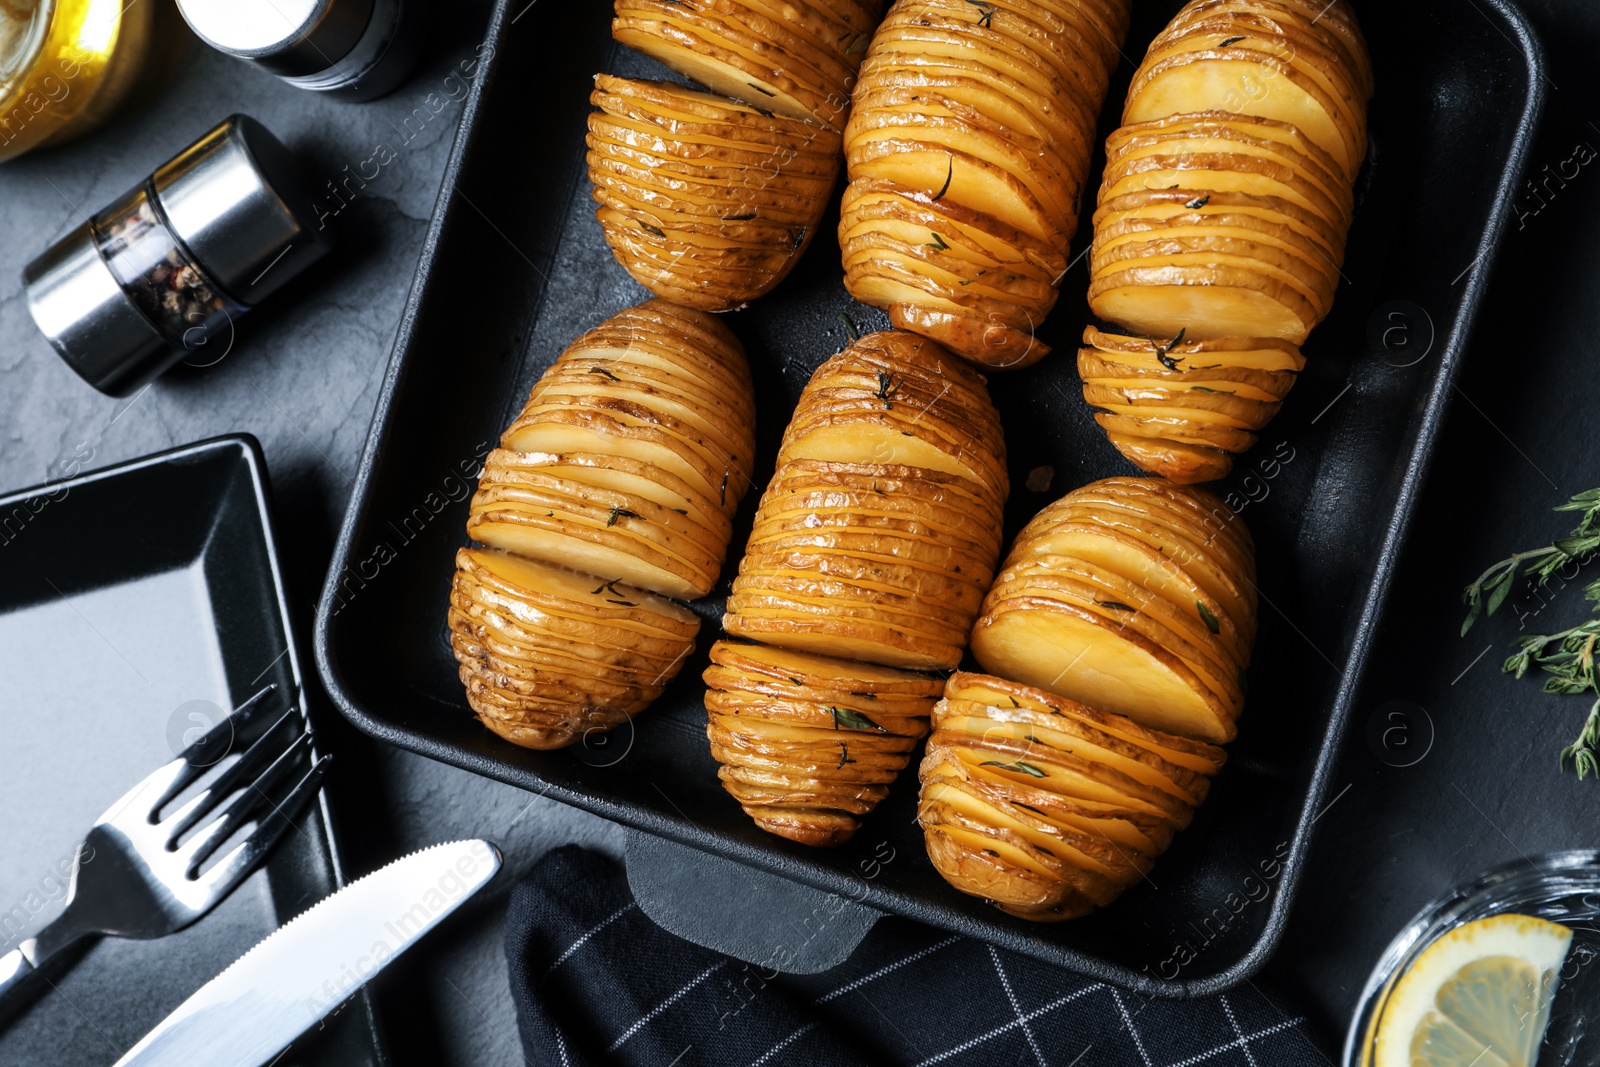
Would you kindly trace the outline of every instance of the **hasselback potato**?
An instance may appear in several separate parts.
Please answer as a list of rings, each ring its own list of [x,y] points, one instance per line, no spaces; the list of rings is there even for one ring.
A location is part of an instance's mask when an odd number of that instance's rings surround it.
[[[819,654],[912,669],[951,669],[959,663],[970,626],[999,554],[1001,510],[1008,488],[1000,423],[980,377],[929,340],[892,330],[866,336],[820,366],[803,393],[779,449],[777,470],[763,495],[723,624],[729,634]]]
[[[1209,777],[1222,767],[1226,754],[1208,744],[1148,729],[1131,720],[1039,689],[983,674],[953,674],[933,712],[933,731],[920,770],[921,788],[918,814],[930,857],[941,874],[959,890],[990,900],[1012,915],[1043,921],[1070,919],[1107,904],[1144,876],[1209,792]]]
[[[621,313],[574,341],[533,387],[525,407],[501,438],[501,449],[490,456],[471,507],[467,532],[483,544],[565,565],[608,580],[618,579],[662,595],[692,599],[707,595],[718,576],[729,538],[728,521],[750,483],[754,446],[754,404],[748,368],[738,341],[716,318],[655,300]]]
[[[1256,624],[1253,547],[1247,528],[1211,494],[1151,478],[1110,478],[1075,490],[1043,510],[1022,530],[989,591],[972,635],[972,653],[989,675],[955,674],[933,713],[933,731],[921,769],[919,816],[931,860],[956,889],[991,900],[1009,913],[1036,920],[1070,919],[1106,905],[1143,876],[1204,799],[1225,757],[1216,744],[1234,739]]]
[[[1001,548],[1001,513],[1009,488],[1000,422],[980,376],[931,340],[890,330],[862,338],[818,367],[804,391],[780,447],[776,472],[761,500],[722,624],[727,633],[768,647],[719,642],[707,673],[710,740],[726,787],[763,829],[813,845],[846,840],[909,759],[941,683],[911,670],[949,670],[958,665]]]
[[[1363,39],[1345,0],[1194,0],[1157,37],[1132,80],[1120,128],[1111,135],[1095,214],[1089,299],[1094,314],[1142,337],[1157,350],[1164,368],[1141,380],[1144,403],[1116,402],[1120,372],[1104,376],[1099,342],[1091,332],[1080,355],[1087,399],[1118,450],[1145,469],[1185,483],[1220,478],[1273,412],[1248,401],[1281,402],[1295,372],[1280,360],[1273,370],[1291,375],[1259,393],[1192,385],[1200,354],[1185,351],[1185,343],[1207,342],[1233,352],[1281,349],[1298,365],[1298,346],[1332,307],[1352,216],[1354,179],[1366,152],[1366,108],[1373,82]]]
[[[762,829],[810,845],[836,845],[852,837],[860,818],[882,800],[928,730],[928,715],[943,686],[937,677],[807,654],[777,647],[722,640],[712,646],[711,665],[705,671],[708,735],[724,786]]]
[[[771,290],[789,272],[811,240],[835,183],[841,159],[839,134],[829,128],[665,83],[633,80],[597,75],[587,140],[589,173],[605,237],[619,263],[652,292],[687,307],[716,312],[735,309]]]
[[[881,7],[881,0],[615,0],[614,38],[721,94],[790,118],[808,120],[841,130],[849,107],[850,89]]]
[[[469,510],[468,534],[489,549],[463,549],[458,556],[450,610],[451,639],[471,706],[490,728],[515,743],[542,749],[571,744],[590,730],[611,728],[653,702],[693,648],[699,617],[663,597],[701,598],[717,580],[731,534],[731,519],[750,482],[754,444],[754,400],[748,367],[737,339],[714,316],[654,300],[623,311],[574,341],[535,383],[526,404],[487,459]]]
[[[1128,0],[1030,0],[1006,5],[957,0],[897,0],[881,24],[863,63],[844,140],[850,185],[842,203],[839,234],[848,291],[859,300],[887,309],[894,325],[926,335],[982,366],[997,368],[1028,366],[1048,352],[1033,334],[1055,302],[1088,171],[1098,115],[1128,22]]]

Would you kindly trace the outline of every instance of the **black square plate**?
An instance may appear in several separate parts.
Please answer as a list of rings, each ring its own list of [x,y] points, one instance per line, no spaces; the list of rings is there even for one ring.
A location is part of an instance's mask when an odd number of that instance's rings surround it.
[[[276,560],[264,460],[254,439],[239,435],[202,442],[0,498],[0,709],[5,735],[0,790],[0,952],[9,950],[60,909],[75,847],[94,820],[129,788],[175,755],[192,735],[265,685],[276,684],[274,699],[305,714],[300,669]],[[343,884],[326,802],[319,796],[265,863],[212,912],[184,931],[154,942],[103,939],[0,1032],[0,1063],[70,1067],[113,1062],[188,996],[263,937]],[[281,1065],[361,1067],[386,1063],[364,995],[283,1058]]]
[[[369,734],[446,762],[547,794],[645,831],[1152,995],[1187,996],[1227,989],[1260,967],[1279,940],[1347,720],[1442,413],[1527,153],[1544,90],[1540,51],[1521,15],[1505,0],[1354,1],[1371,43],[1379,91],[1371,112],[1371,144],[1336,308],[1305,346],[1310,365],[1260,444],[1219,487],[1259,543],[1262,620],[1241,736],[1206,805],[1147,881],[1098,915],[1053,927],[1012,919],[946,885],[926,859],[914,818],[915,776],[908,772],[848,846],[816,851],[760,832],[720,787],[706,741],[701,673],[723,602],[706,599],[700,654],[626,736],[557,753],[520,751],[476,724],[466,707],[444,629],[448,587],[476,469],[542,369],[581,331],[647,295],[612,259],[593,216],[583,152],[593,73],[669,77],[664,69],[612,42],[609,4],[500,2],[489,30],[493,54],[469,97],[317,619],[316,650],[324,681],[347,716]],[[1007,434],[1012,486],[1008,533],[1065,490],[1128,469],[1086,411],[1072,353],[1087,321],[1087,271],[1080,260],[1064,279],[1061,300],[1039,335],[1057,351],[1035,367],[990,379]],[[834,209],[794,273],[777,290],[727,319],[750,353],[758,388],[761,478],[769,474],[776,441],[811,370],[847,341],[845,319],[864,330],[887,326],[885,315],[850,300],[841,284]],[[1138,0],[1125,56],[1137,57],[1178,6],[1177,0]],[[1101,133],[1115,124],[1134,63],[1128,59],[1111,86]],[[737,531],[723,590],[744,542]],[[1087,247],[1090,211],[1074,247]]]

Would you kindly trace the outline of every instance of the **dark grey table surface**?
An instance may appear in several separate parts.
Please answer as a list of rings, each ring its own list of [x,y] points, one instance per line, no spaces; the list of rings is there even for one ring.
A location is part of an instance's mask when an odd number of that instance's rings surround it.
[[[353,106],[303,93],[204,48],[173,24],[158,72],[106,130],[66,146],[0,168],[0,492],[225,432],[248,431],[262,442],[271,467],[287,583],[305,637],[459,117],[463,84],[446,76],[473,53],[488,11],[482,0],[459,0],[445,9],[421,70],[392,96]],[[1497,672],[1522,613],[1537,631],[1569,626],[1585,610],[1578,586],[1517,604],[1460,639],[1459,588],[1492,560],[1565,531],[1568,520],[1547,509],[1600,481],[1599,399],[1593,385],[1600,314],[1600,177],[1589,164],[1600,147],[1600,109],[1586,79],[1600,44],[1600,8],[1583,0],[1525,0],[1549,54],[1549,103],[1530,169],[1542,187],[1522,196],[1450,416],[1344,758],[1287,939],[1266,976],[1297,993],[1330,1043],[1336,1043],[1373,959],[1408,917],[1436,893],[1492,864],[1545,850],[1600,846],[1600,784],[1557,772],[1555,752],[1579,729],[1582,701],[1548,697]],[[19,269],[28,258],[232,111],[256,116],[309,161],[319,182],[338,181],[385,144],[395,156],[337,215],[342,242],[332,261],[253,316],[223,362],[203,370],[180,369],[129,400],[106,399],[79,382],[35,331],[20,292]],[[402,851],[458,836],[488,836],[504,846],[510,870],[468,912],[379,980],[378,998],[396,1063],[485,1066],[522,1063],[500,945],[505,897],[516,877],[550,847],[573,840],[620,855],[620,828],[574,810],[372,742],[325,714],[324,743],[340,757],[333,789],[355,874],[377,867]],[[1426,710],[1415,764],[1368,744],[1364,720],[1385,717],[1395,700]],[[1460,787],[1457,770],[1490,761],[1502,770],[1494,786]],[[1306,670],[1331,669],[1308,649]],[[1479,18],[1472,0],[1461,0],[1461,18]]]

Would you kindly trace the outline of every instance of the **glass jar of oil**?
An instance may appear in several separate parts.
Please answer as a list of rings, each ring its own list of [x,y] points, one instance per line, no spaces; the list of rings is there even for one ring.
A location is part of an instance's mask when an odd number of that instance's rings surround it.
[[[94,127],[112,111],[135,82],[148,47],[154,0],[0,0],[0,163],[16,157],[40,145],[61,143]]]

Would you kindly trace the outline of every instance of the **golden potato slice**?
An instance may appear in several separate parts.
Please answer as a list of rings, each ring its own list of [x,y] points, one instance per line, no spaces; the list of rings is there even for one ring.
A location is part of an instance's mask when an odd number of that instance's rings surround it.
[[[819,390],[804,392],[780,449],[779,466],[795,460],[912,467],[970,478],[1002,500],[1008,493],[1004,440],[997,415],[981,378],[931,341],[900,331],[883,331],[863,337],[820,366],[812,377]]]
[[[1123,890],[1149,874],[1152,864],[1210,790],[1208,776],[1222,767],[1225,754],[1209,744],[1143,727],[1128,718],[995,676],[957,673],[947,681],[945,696],[933,709],[934,731],[919,769],[921,785],[918,814],[935,868],[958,890],[990,900],[1021,917],[1044,920],[1068,918],[1111,904]]]
[[[1145,726],[1219,742],[1231,741],[1237,733],[1233,709],[1219,699],[1183,661],[1143,635],[1128,630],[1102,615],[1055,599],[1028,596],[990,602],[975,627],[971,642],[974,654],[986,670],[1122,714]]]
[[[1251,49],[1209,49],[1150,56],[1134,77],[1123,116],[1124,125],[1222,107],[1293,125],[1340,163],[1347,180],[1352,182],[1366,154],[1364,131],[1347,127],[1337,98],[1316,81],[1276,55]]]
[[[1221,637],[1221,619],[1202,611],[1202,601],[1181,606],[1128,579],[1071,555],[1046,553],[1010,561],[992,588],[996,593],[1055,597],[1075,602],[1152,637],[1208,679],[1212,689],[1226,699],[1242,702],[1238,673],[1240,659]]]
[[[707,733],[724,785],[762,829],[811,845],[834,845],[850,839],[864,815],[887,793],[887,786],[908,763],[920,737],[927,732],[927,716],[942,686],[938,679],[795,652],[719,640],[711,650],[712,665],[706,670],[708,722]],[[916,714],[887,717],[879,709],[880,692]]]
[[[1086,834],[1133,854],[1154,859],[1167,847],[1178,829],[1171,821],[1120,805],[1063,796],[1048,789],[1028,785],[978,764],[967,764],[953,757],[946,748],[929,752],[918,771],[924,783],[942,779],[954,779],[969,782],[981,787],[996,801],[1003,801],[1068,830]]]
[[[1112,230],[1130,221],[1153,229],[1162,226],[1204,228],[1212,226],[1249,229],[1253,232],[1275,234],[1286,243],[1297,242],[1320,251],[1320,258],[1339,266],[1343,259],[1342,235],[1335,233],[1321,216],[1283,198],[1236,191],[1175,189],[1148,189],[1101,199],[1092,218],[1096,229]]]
[[[924,827],[926,845],[930,859],[945,878],[962,891],[990,900],[1009,914],[1038,921],[1057,921],[1079,917],[1093,911],[1094,905],[1058,879],[1005,865],[999,849],[988,847],[981,836],[939,825]]]
[[[1173,336],[1183,329],[1204,337],[1248,336],[1278,338],[1297,344],[1302,343],[1320,318],[1318,309],[1299,289],[1264,270],[1231,265],[1214,266],[1201,264],[1177,266],[1146,265],[1105,271],[1093,277],[1089,291],[1090,307],[1098,317],[1153,336]]]

